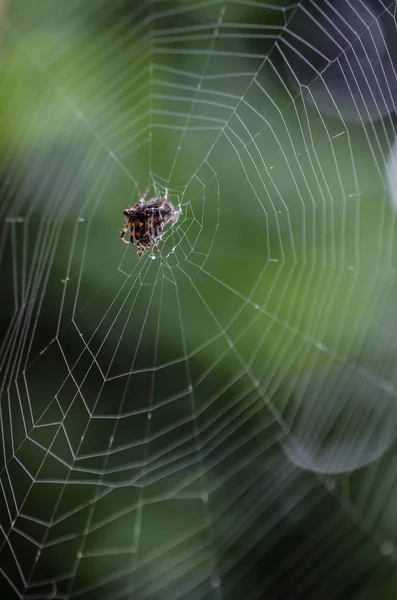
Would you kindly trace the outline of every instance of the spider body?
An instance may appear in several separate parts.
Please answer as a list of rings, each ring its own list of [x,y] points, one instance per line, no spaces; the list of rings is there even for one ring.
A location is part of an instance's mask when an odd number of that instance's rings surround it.
[[[154,198],[148,201],[144,201],[149,190],[146,190],[135,205],[124,210],[123,213],[127,219],[124,227],[119,237],[126,243],[133,243],[137,248],[139,259],[147,249],[156,248],[159,253],[158,242],[160,241],[165,224],[176,222],[179,217],[181,211],[179,206],[175,208],[168,198],[168,191],[166,190],[163,198]],[[129,240],[124,239],[128,230],[130,231]]]

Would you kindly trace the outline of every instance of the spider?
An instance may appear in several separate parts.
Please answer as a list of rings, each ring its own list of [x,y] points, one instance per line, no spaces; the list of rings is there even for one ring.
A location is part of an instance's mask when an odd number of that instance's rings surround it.
[[[181,206],[174,207],[168,198],[168,190],[166,189],[163,199],[160,197],[145,201],[148,192],[147,188],[135,205],[124,210],[123,214],[128,218],[120,235],[121,240],[127,244],[132,243],[137,247],[138,256],[140,259],[146,249],[155,248],[159,254],[158,243],[161,238],[163,229],[167,223],[173,223],[177,221],[181,212]],[[130,231],[129,241],[125,239],[125,235],[129,229]]]

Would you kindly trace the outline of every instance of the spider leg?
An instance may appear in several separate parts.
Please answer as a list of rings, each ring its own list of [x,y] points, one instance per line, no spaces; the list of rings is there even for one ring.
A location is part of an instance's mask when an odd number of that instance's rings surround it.
[[[123,227],[122,233],[121,231],[120,236],[120,238],[124,243],[129,244],[129,242],[125,239],[125,235],[130,227],[128,223]]]
[[[165,188],[164,197],[165,200],[168,200],[168,188]]]
[[[143,193],[139,199],[139,202],[142,203],[144,202],[149,190],[149,188],[147,188]]]
[[[136,244],[135,231],[135,223],[131,223],[129,224],[130,228],[130,243],[134,245],[138,245]]]

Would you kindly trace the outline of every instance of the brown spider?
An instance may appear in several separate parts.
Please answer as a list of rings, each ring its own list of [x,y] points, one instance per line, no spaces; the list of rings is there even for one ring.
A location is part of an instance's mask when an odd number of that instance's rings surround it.
[[[149,190],[147,188],[135,205],[124,210],[123,214],[128,218],[120,236],[123,242],[134,244],[137,248],[139,259],[147,249],[154,248],[160,253],[158,249],[158,243],[161,238],[163,229],[167,223],[173,223],[177,221],[181,212],[181,206],[174,207],[168,198],[168,189],[165,190],[165,194],[163,198],[154,198],[148,201],[144,201]],[[130,229],[130,237],[129,241],[125,239],[125,235]]]

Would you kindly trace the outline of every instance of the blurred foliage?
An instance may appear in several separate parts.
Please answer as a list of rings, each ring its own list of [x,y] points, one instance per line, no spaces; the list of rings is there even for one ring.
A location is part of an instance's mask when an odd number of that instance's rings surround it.
[[[15,555],[4,545],[1,567],[24,590],[19,564],[32,598],[172,598],[217,596],[221,582],[225,598],[360,598],[368,585],[385,599],[394,597],[396,489],[393,465],[395,453],[395,272],[394,219],[379,166],[388,150],[391,131],[381,122],[370,128],[324,117],[291,88],[275,43],[292,9],[285,3],[244,3],[118,0],[114,2],[42,0],[9,0],[3,22],[0,111],[2,251],[1,262],[3,357],[2,431],[7,480],[4,496],[16,515],[4,512],[4,528]],[[148,254],[139,262],[135,250],[118,242],[124,211],[148,185],[153,193],[169,187],[173,203],[183,203],[183,215],[161,242],[161,260]],[[252,23],[267,26],[268,37],[253,34]],[[8,580],[3,579],[5,594],[13,593]]]

